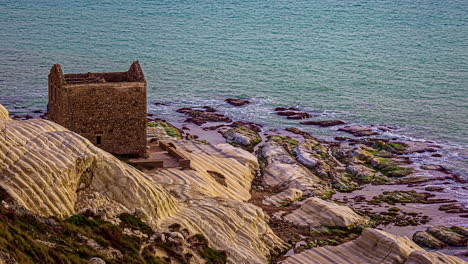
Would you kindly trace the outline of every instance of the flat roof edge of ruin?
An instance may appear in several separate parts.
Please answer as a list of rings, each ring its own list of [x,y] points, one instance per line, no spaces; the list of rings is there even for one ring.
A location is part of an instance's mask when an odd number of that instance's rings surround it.
[[[127,72],[128,71],[125,71],[121,72],[92,72],[76,73],[66,73],[62,74],[65,76],[70,75],[76,75],[93,74],[126,74]]]
[[[122,82],[114,82],[94,83],[66,83],[66,82],[62,85],[65,87],[81,88],[92,87],[100,88],[119,87],[123,88],[136,87],[143,86],[147,83],[145,82],[131,82],[126,81]]]

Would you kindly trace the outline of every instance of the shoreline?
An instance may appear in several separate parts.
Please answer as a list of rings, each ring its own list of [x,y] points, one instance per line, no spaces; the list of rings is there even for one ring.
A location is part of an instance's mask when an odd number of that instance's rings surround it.
[[[416,150],[412,153],[401,155],[401,159],[405,160],[406,166],[416,170],[413,174],[398,179],[413,177],[423,178],[425,180],[405,183],[376,185],[365,184],[350,193],[344,192],[337,192],[332,196],[331,200],[348,206],[358,211],[371,209],[375,213],[383,213],[393,206],[400,209],[402,215],[418,215],[415,217],[427,219],[427,223],[420,223],[416,225],[398,226],[393,223],[385,224],[378,224],[377,228],[395,235],[402,235],[411,238],[416,231],[423,231],[432,226],[467,226],[468,211],[462,215],[449,213],[439,210],[440,205],[454,203],[463,203],[466,207],[466,196],[462,193],[468,193],[466,182],[457,175],[439,166],[422,169],[425,160],[435,154],[439,157],[443,151],[443,147],[427,140],[424,146],[415,146]],[[175,120],[166,120],[179,129],[185,127],[184,132],[213,144],[226,143],[226,139],[220,134],[231,128],[228,123],[218,122],[210,122],[200,125],[182,121],[174,119]],[[397,203],[393,205],[383,203],[378,205],[372,205],[368,202],[374,197],[386,191],[403,191],[430,193],[436,199],[447,199],[446,203]],[[259,147],[271,136],[290,137],[302,143],[305,137],[283,129],[263,128],[259,133],[263,141],[255,147],[252,152],[256,153]],[[468,261],[468,253],[465,248],[455,247],[436,250],[444,253],[460,257]],[[330,141],[317,138],[322,144],[331,145],[341,141],[335,139]],[[262,191],[251,191],[254,200],[265,195]],[[444,191],[427,191],[426,187],[444,188]],[[366,137],[356,137],[345,133],[349,139],[361,139]],[[374,129],[378,127],[387,132],[383,126],[369,126]],[[453,190],[462,191],[454,196]],[[257,202],[250,201],[258,206],[265,208]],[[384,133],[373,135],[377,139]],[[400,142],[400,138],[393,138],[395,142]],[[335,136],[339,137],[344,134],[339,132]],[[220,127],[213,130],[209,127]]]
[[[428,226],[439,225],[458,225],[467,227],[466,221],[467,213],[462,217],[458,214],[449,214],[437,208],[443,203],[424,204],[414,203],[390,205],[384,203],[377,205],[370,205],[369,200],[385,191],[407,191],[414,190],[418,192],[428,192],[425,188],[429,186],[445,188],[441,191],[428,191],[438,199],[456,200],[466,206],[466,201],[460,201],[468,190],[466,186],[459,186],[461,184],[452,173],[440,167],[435,167],[428,169],[421,169],[421,164],[411,160],[424,160],[424,156],[430,156],[442,151],[443,149],[429,142],[429,146],[415,146],[421,150],[397,156],[405,163],[404,167],[409,167],[416,170],[415,174],[398,179],[403,179],[416,175],[416,177],[425,178],[424,182],[412,181],[400,184],[385,184],[381,185],[363,184],[350,193],[337,193],[331,196],[331,200],[344,204],[359,211],[371,208],[372,213],[382,213],[392,207],[400,208],[402,215],[417,213],[419,218],[427,216],[428,223],[419,223],[415,226],[398,226],[391,223],[386,225],[380,225],[376,227],[393,234],[411,237],[413,232],[425,230]],[[210,122],[200,125],[182,121],[178,117],[173,120],[166,120],[181,131],[185,137],[189,137],[207,141],[212,144],[226,143],[226,139],[220,134],[232,128],[228,126],[233,122]],[[303,143],[308,136],[314,136],[296,129],[295,133],[283,129],[265,128],[260,126],[261,131],[257,134],[262,138],[261,143],[255,146],[251,151],[255,154],[264,143],[272,136],[288,137]],[[354,145],[366,137],[355,137],[347,133],[344,140],[337,140],[344,132],[339,132],[332,136],[334,140],[326,140],[316,139],[322,144],[328,147],[337,144]],[[449,254],[454,255],[468,260],[468,252],[462,248],[450,248],[439,251]],[[39,118],[44,113],[37,111],[23,118]],[[159,118],[156,114],[150,112],[148,117],[149,121]],[[369,126],[372,131],[381,129],[385,134],[385,127]],[[253,199],[263,191],[252,190]],[[453,195],[453,190],[459,190],[463,194]],[[371,136],[378,139],[383,133]],[[260,207],[265,207],[257,202],[251,202]],[[392,141],[399,142],[398,137]]]

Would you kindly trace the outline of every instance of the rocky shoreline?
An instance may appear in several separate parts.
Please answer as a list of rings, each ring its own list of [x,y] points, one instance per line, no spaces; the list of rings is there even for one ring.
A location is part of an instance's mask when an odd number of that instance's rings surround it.
[[[322,254],[345,255],[367,263],[437,263],[429,261],[439,258],[449,263],[464,263],[460,260],[436,253],[428,253],[411,241],[397,236],[407,236],[423,247],[436,250],[468,260],[466,221],[468,210],[465,203],[452,194],[453,190],[467,190],[466,182],[457,175],[440,166],[412,162],[414,156],[422,154],[439,155],[440,146],[431,142],[415,142],[379,137],[381,132],[392,131],[394,127],[352,125],[340,120],[310,121],[312,115],[292,107],[271,109],[274,113],[307,125],[330,127],[349,133],[349,137],[337,134],[333,141],[322,140],[293,126],[285,130],[266,129],[261,125],[220,114],[212,106],[202,106],[198,108],[182,108],[177,111],[183,121],[175,119],[151,136],[172,140],[196,159],[199,151],[209,155],[219,155],[202,146],[217,146],[221,143],[228,143],[235,147],[231,151],[224,147],[223,152],[233,156],[239,161],[246,159],[258,161],[251,179],[235,188],[228,188],[233,194],[225,199],[238,200],[261,209],[268,227],[279,238],[278,243],[265,254],[272,263],[332,263],[335,257],[330,257],[327,262],[313,262]],[[377,256],[364,260],[350,252],[343,245],[359,245],[364,251],[366,238],[378,248],[384,248],[379,242],[382,238],[396,244],[400,251],[389,253],[389,259],[377,261]],[[179,200],[188,201],[197,197],[211,196],[216,197],[220,194],[209,194],[198,191],[183,193],[168,180],[169,174],[143,170],[148,175],[152,175]],[[205,245],[215,246],[216,250],[228,250],[228,263],[233,263],[231,252],[223,243],[214,243],[209,238]],[[249,102],[228,100],[232,107],[242,107]],[[148,122],[160,122],[156,113],[148,113]],[[237,148],[243,149],[242,159],[233,152]],[[16,119],[29,119],[29,116],[11,116]],[[225,186],[230,185],[230,179],[222,181]],[[194,213],[186,212],[182,218]],[[191,227],[192,234],[198,227]],[[237,194],[242,189],[242,198]]]
[[[320,140],[298,128],[290,127],[284,130],[263,130],[261,125],[238,121],[237,129],[228,129],[231,124],[216,120],[223,124],[201,126],[202,132],[184,122],[182,125],[193,129],[193,135],[218,143],[224,140],[217,135],[222,135],[228,143],[256,153],[261,165],[265,161],[262,179],[257,180],[258,185],[254,185],[253,198],[251,202],[267,211],[271,210],[270,205],[265,205],[265,200],[282,199],[278,205],[284,210],[288,208],[297,208],[296,204],[310,196],[319,196],[349,206],[362,215],[370,217],[374,222],[374,226],[397,235],[403,235],[411,238],[413,234],[434,226],[440,226],[449,224],[466,226],[468,208],[466,204],[455,199],[449,190],[458,189],[468,190],[465,180],[441,166],[428,164],[412,163],[412,157],[422,154],[440,157],[441,146],[431,142],[404,141],[379,137],[380,133],[395,130],[392,126],[378,126],[348,125],[343,120],[301,121],[300,124],[324,127],[338,126],[337,130],[349,133],[351,137],[336,136],[334,141],[330,142]],[[308,118],[312,116],[293,107],[283,108],[271,109],[280,116]],[[444,252],[468,259],[468,250],[463,247],[444,246]],[[269,213],[272,218],[282,218],[281,210],[273,210]],[[268,169],[268,153],[273,153],[274,159],[269,161],[276,166]],[[285,174],[293,175],[294,179],[283,178]]]

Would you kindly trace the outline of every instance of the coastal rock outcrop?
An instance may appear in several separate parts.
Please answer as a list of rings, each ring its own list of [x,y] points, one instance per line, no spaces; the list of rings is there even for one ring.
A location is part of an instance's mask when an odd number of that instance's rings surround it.
[[[252,150],[254,146],[261,142],[262,140],[258,133],[248,128],[243,126],[238,126],[240,127],[233,128],[223,133],[223,137],[225,137],[227,141],[228,142],[236,146],[240,146],[246,149],[251,150]]]
[[[352,183],[347,175],[343,164],[336,159],[332,154],[329,148],[312,138],[308,138],[303,142],[293,149],[297,161],[312,171],[316,175],[325,180],[331,183],[334,188],[340,191],[349,191],[355,188],[355,184]]]
[[[2,105],[0,105],[0,120],[9,120],[9,114],[6,108]]]
[[[363,226],[367,225],[369,222],[369,218],[361,216],[354,212],[351,208],[344,206],[315,197],[311,197],[303,202],[300,208],[285,216],[283,219],[298,226],[313,228],[322,226],[331,227],[340,227]]]
[[[255,156],[248,152],[239,148],[236,148],[228,144],[219,144],[214,146],[181,140],[173,143],[179,151],[191,160],[191,169],[187,170],[182,170],[178,168],[169,168],[158,170],[147,171],[146,174],[161,185],[179,200],[186,201],[193,199],[200,199],[206,197],[220,197],[231,200],[240,201],[248,201],[251,197],[249,192],[254,173],[258,168],[258,162]]]
[[[364,263],[375,264],[390,264],[399,263],[406,264],[447,263],[460,264],[467,263],[456,257],[449,256],[444,254],[428,252],[423,249],[406,237],[395,236],[383,231],[375,229],[368,228],[363,230],[361,236],[355,240],[336,246],[328,246],[310,249],[306,250],[301,253],[290,256],[280,263],[285,264],[300,264],[304,263],[317,264],[347,263],[358,264]],[[436,262],[427,262],[436,259]]]
[[[268,197],[264,200],[264,203],[267,204],[278,206],[287,205],[293,202],[301,199],[303,194],[302,191],[294,188],[289,188],[279,193],[272,196]]]
[[[94,146],[89,141],[75,133],[69,131],[61,126],[46,120],[27,120],[23,121],[7,120],[0,120],[1,133],[0,142],[0,184],[8,196],[20,206],[36,214],[46,217],[52,216],[65,217],[87,210],[94,211],[98,214],[104,213],[109,218],[124,212],[133,213],[138,207],[142,212],[142,218],[149,222],[154,222],[176,211],[178,206],[174,198],[158,184],[138,170],[121,162],[117,158]]]
[[[225,144],[214,146],[182,141],[174,145],[192,160],[192,169],[161,169],[160,172],[147,174],[125,163],[96,147],[84,138],[54,123],[44,120],[17,121],[13,120],[0,120],[0,170],[1,198],[8,204],[9,208],[25,210],[44,217],[52,216],[62,219],[80,213],[91,213],[102,219],[117,223],[114,217],[124,214],[136,215],[157,231],[168,232],[175,223],[193,235],[200,234],[206,237],[209,246],[225,252],[227,256],[227,263],[266,263],[270,255],[283,249],[284,243],[275,235],[266,222],[267,217],[259,207],[243,202],[250,198],[250,185],[258,165],[256,157],[244,150]],[[200,260],[193,263],[205,263]]]
[[[466,263],[466,262],[456,257],[455,257],[438,252],[422,251],[412,251],[404,264],[432,264],[436,263],[447,264],[461,264]]]
[[[188,229],[190,233],[199,233],[204,235],[216,249],[226,251],[228,256],[228,263],[236,264],[239,263],[245,263],[260,264],[267,263],[269,256],[274,252],[279,253],[284,247],[284,243],[275,235],[266,222],[267,215],[258,207],[248,203],[238,202],[221,198],[205,198],[203,199],[196,199],[189,201],[188,205],[183,207],[177,213],[163,221],[161,225],[162,228],[168,228],[175,223],[180,224],[183,228]]]
[[[331,190],[322,180],[300,164],[298,164],[281,142],[277,142],[283,139],[275,138],[271,138],[263,147],[261,151],[262,156],[266,161],[267,165],[265,166],[263,179],[265,184],[271,187],[282,186],[299,189],[303,192],[305,196],[327,196],[331,194]]]

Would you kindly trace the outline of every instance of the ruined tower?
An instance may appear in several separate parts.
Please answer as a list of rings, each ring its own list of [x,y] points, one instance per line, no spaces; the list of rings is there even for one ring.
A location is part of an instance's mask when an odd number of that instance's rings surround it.
[[[83,136],[99,147],[113,154],[121,155],[144,156],[146,152],[146,112],[147,108],[146,97],[146,91],[147,83],[142,70],[138,61],[134,61],[127,72],[63,74],[61,67],[58,63],[51,68],[48,79],[48,91],[49,95],[48,108],[48,119],[53,121]]]

